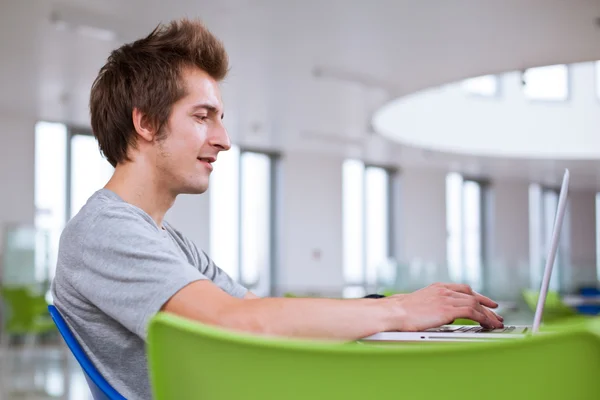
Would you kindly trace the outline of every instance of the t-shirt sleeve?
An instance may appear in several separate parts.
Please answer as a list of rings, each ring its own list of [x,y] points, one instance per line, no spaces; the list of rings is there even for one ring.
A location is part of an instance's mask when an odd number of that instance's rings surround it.
[[[82,249],[81,260],[83,264],[75,270],[71,281],[75,289],[105,313],[142,338],[146,338],[148,322],[161,308],[167,300],[184,287],[194,281],[208,278],[179,254],[168,236],[162,234],[156,226],[126,207],[110,207],[101,211],[99,216],[94,220],[82,238]]]
[[[201,273],[210,279],[222,289],[232,296],[240,298],[244,297],[248,291],[248,289],[236,282],[224,271],[216,265],[212,259],[208,257],[204,251],[196,249],[200,262],[200,269]]]
[[[201,249],[200,249],[189,239],[171,225],[167,223],[169,229],[184,242],[189,251],[193,254],[194,263],[201,273],[226,292],[232,296],[240,298],[244,297],[249,290],[230,277],[230,275],[216,265],[214,261]]]

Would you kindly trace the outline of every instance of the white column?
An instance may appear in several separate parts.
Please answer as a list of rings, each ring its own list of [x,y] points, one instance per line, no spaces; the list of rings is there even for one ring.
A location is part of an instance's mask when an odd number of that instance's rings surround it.
[[[596,231],[595,200],[596,192],[591,190],[576,190],[571,189],[569,194],[570,246],[570,269],[564,272],[563,289],[568,291],[575,290],[581,285],[595,285],[597,280],[596,275]]]
[[[491,208],[491,217],[488,228],[488,252],[484,261],[484,270],[486,294],[498,298],[514,299],[519,297],[522,289],[528,285],[529,275],[529,186],[528,182],[501,181],[493,181],[490,188],[492,197]]]
[[[210,197],[208,193],[198,195],[179,195],[173,207],[170,209],[165,218],[170,224],[185,235],[196,244],[196,246],[205,251],[210,255],[209,251],[210,237]]]
[[[397,285],[401,290],[412,290],[435,282],[436,281],[448,281],[447,266],[446,192],[446,173],[442,171],[415,169],[406,169],[401,171],[399,192],[400,196],[396,226],[397,237],[396,244],[399,265]]]
[[[0,114],[0,136],[2,143],[0,147],[0,183],[2,187],[0,198],[0,254],[4,244],[3,237],[5,225],[13,223],[20,224],[33,224],[35,215],[34,200],[34,159],[35,119],[25,117],[16,117]]]
[[[314,290],[326,294],[340,293],[344,283],[342,259],[343,250],[342,221],[342,159],[335,156],[310,153],[299,153],[287,152],[282,160],[283,175],[281,193],[282,197],[280,214],[281,222],[281,250],[278,272],[278,292],[293,291],[304,293],[308,290]]]

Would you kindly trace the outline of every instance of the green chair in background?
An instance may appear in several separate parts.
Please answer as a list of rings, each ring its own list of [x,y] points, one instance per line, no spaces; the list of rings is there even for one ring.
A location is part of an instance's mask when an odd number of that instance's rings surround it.
[[[452,323],[452,325],[479,325],[479,323],[475,321],[468,319],[459,318],[459,319],[454,320]]]
[[[414,343],[398,345],[370,344],[366,342],[346,343],[270,338],[229,331],[201,324],[166,313],[159,313],[150,321],[147,349],[152,390],[156,400],[219,399],[331,399],[360,400],[378,398],[427,399],[437,398],[452,399],[476,398],[503,399],[507,397],[533,399],[597,399],[600,392],[600,325],[596,321],[522,339],[479,343]]]
[[[0,289],[0,301],[2,305],[2,341],[4,342],[9,335],[25,335],[29,337],[43,333],[56,330],[52,321],[47,312],[47,303],[45,299],[45,294],[49,288],[49,232],[29,225],[17,225],[5,225],[2,261],[2,285]]]
[[[28,287],[20,286],[15,287],[4,287],[0,288],[0,294],[4,307],[4,311],[5,317],[3,325],[3,335],[37,335],[56,330],[54,323],[47,313],[47,303],[44,296],[35,292]]]
[[[578,314],[576,310],[570,307],[563,302],[559,293],[555,291],[548,291],[544,307],[542,319],[545,322],[552,322],[561,320],[566,318],[570,318],[578,316]],[[527,305],[532,312],[535,312],[539,295],[539,291],[535,290],[523,290],[523,297]]]
[[[3,307],[3,321],[0,341],[2,350],[6,355],[0,359],[0,384],[15,398],[25,398],[27,394],[39,396],[34,398],[48,398],[48,394],[43,387],[38,387],[36,379],[36,341],[41,334],[58,331],[47,311],[47,303],[44,296],[37,291],[27,286],[5,286],[0,288],[0,297]],[[18,336],[24,337],[24,346],[17,351],[14,356],[9,358],[6,354],[12,338]],[[23,380],[15,380],[12,376],[12,371],[17,365],[19,369],[27,371]]]

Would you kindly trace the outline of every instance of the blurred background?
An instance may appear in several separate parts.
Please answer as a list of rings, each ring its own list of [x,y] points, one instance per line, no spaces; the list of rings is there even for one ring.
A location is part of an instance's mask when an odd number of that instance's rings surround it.
[[[166,218],[208,253],[222,269],[261,296],[359,297],[369,293],[396,293],[414,290],[437,281],[463,282],[498,300],[509,323],[530,323],[550,239],[564,168],[571,169],[569,202],[552,279],[547,318],[599,313],[600,201],[600,0],[467,0],[279,1],[269,0],[173,1],[144,0],[0,0],[0,292],[1,298],[0,399],[43,398],[85,399],[90,395],[84,380],[46,313],[61,230],[94,191],[104,186],[113,169],[101,155],[90,128],[88,100],[91,83],[113,48],[148,34],[158,23],[185,16],[201,18],[226,45],[232,68],[222,87],[232,151],[219,155],[207,194],[199,196],[180,196]]]

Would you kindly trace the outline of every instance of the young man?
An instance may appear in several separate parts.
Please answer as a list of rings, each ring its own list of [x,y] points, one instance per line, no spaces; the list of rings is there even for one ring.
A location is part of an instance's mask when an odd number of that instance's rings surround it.
[[[485,307],[496,307],[493,301],[475,293],[465,284],[435,284],[413,293],[374,300],[259,298],[235,282],[214,264],[208,256],[162,218],[180,193],[202,193],[207,190],[211,171],[219,153],[230,149],[230,141],[222,122],[223,105],[218,84],[228,71],[228,57],[222,45],[200,22],[184,20],[157,27],[147,38],[123,46],[112,53],[93,84],[90,101],[92,129],[103,153],[116,170],[105,187],[96,192],[65,228],[61,238],[57,270],[52,289],[55,303],[91,360],[109,382],[128,399],[151,399],[145,354],[146,327],[151,317],[161,310],[209,324],[259,334],[352,340],[385,330],[419,330],[439,326],[460,317],[469,318],[491,327],[502,327],[501,319]]]

